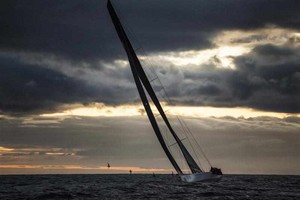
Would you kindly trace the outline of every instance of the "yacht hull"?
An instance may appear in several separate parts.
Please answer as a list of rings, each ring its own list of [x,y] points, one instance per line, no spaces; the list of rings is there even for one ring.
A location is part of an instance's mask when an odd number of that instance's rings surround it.
[[[210,172],[200,172],[202,173],[189,174],[185,174],[179,175],[182,181],[185,182],[202,182],[219,181],[222,177],[222,175],[217,175]]]

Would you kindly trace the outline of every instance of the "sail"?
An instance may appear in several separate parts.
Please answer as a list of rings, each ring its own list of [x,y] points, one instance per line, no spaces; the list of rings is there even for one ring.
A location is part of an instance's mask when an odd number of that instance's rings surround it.
[[[117,32],[120,39],[127,54],[130,65],[134,78],[136,84],[141,98],[143,103],[149,119],[156,134],[166,154],[176,170],[181,172],[181,171],[177,164],[175,160],[167,148],[165,149],[166,145],[161,134],[148,101],[145,93],[144,88],[145,88],[163,119],[175,140],[181,150],[184,157],[189,167],[193,173],[200,172],[202,171],[197,164],[174,131],[169,122],[151,85],[137,57],[127,36],[110,1],[108,0],[107,6]]]
[[[186,160],[189,167],[193,173],[199,172],[202,171],[199,167],[196,162],[192,157],[179,138],[175,132],[170,124],[168,119],[165,114],[159,101],[147,77],[141,65],[138,60],[137,66],[136,64],[136,69],[140,78],[144,86],[152,100],[157,109],[162,117],[164,121],[171,133],[182,152]]]
[[[182,174],[182,171],[173,157],[163,139],[162,135],[158,126],[155,118],[150,106],[143,87],[135,66],[140,64],[138,59],[134,51],[122,26],[110,1],[108,1],[107,6],[111,17],[118,34],[119,37],[126,51],[130,65],[133,76],[139,93],[142,101],[150,122],[163,149],[171,163],[175,169],[179,174]]]

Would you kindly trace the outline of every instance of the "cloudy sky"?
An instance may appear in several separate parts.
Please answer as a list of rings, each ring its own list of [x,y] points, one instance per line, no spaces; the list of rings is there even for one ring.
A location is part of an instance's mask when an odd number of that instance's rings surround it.
[[[223,169],[224,173],[235,173],[300,174],[300,2],[296,0],[250,0],[229,0],[225,1],[217,0],[143,0],[112,0],[145,69],[174,126],[179,126],[177,115],[187,124],[212,164]],[[127,173],[129,169],[140,173],[154,172],[169,173],[173,170],[159,144],[143,110],[128,64],[126,55],[118,38],[106,8],[106,0],[79,1],[51,0],[5,0],[0,2],[1,23],[0,42],[0,174],[19,173]],[[200,155],[199,159],[204,168],[209,168]],[[159,82],[164,86],[170,101],[166,101],[166,95]],[[110,169],[105,168],[108,161],[112,164]],[[161,131],[166,128],[161,124]],[[179,134],[182,139],[186,136]]]

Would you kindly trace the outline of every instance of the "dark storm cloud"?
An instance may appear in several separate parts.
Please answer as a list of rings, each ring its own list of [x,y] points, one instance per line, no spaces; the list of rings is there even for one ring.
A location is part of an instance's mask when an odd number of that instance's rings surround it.
[[[242,1],[221,1],[217,0],[207,1],[183,1],[179,0],[165,1],[153,1],[149,0],[139,4],[134,2],[135,7],[130,7],[131,1],[120,1],[118,7],[126,17],[129,24],[134,27],[135,33],[145,46],[151,50],[158,51],[171,50],[196,49],[208,48],[214,44],[210,43],[209,39],[221,30],[241,29],[245,30],[261,28],[271,24],[282,27],[300,29],[300,15],[298,11],[300,8],[300,2],[295,0],[288,3],[285,1],[272,1],[272,3],[266,0]]]
[[[38,66],[30,65],[19,62],[15,59],[0,56],[1,63],[0,70],[0,111],[4,113],[17,113],[17,114],[41,111],[52,111],[57,107],[64,104],[85,101],[89,101],[95,91],[93,91],[93,87],[90,87],[83,82],[66,76],[58,72],[48,69],[41,68]]]
[[[40,67],[42,66],[25,63],[20,59],[14,56],[0,55],[0,114],[21,115],[58,111],[67,108],[62,106],[70,104],[83,104],[85,105],[96,102],[101,102],[107,104],[113,105],[136,101],[137,99],[137,94],[133,84],[125,84],[127,77],[125,72],[125,78],[113,69],[103,68],[101,75],[104,77],[109,76],[110,78],[103,81],[99,80],[97,85],[88,82],[88,81],[68,76],[56,70]],[[122,78],[125,79],[122,86],[118,80]]]
[[[0,8],[1,14],[0,51],[6,55],[23,54],[33,54],[42,56],[36,60],[46,60],[53,55],[57,64],[66,60],[70,63],[69,70],[83,66],[76,75],[63,72],[64,64],[58,65],[52,68],[42,62],[32,63],[12,57],[0,56],[1,87],[0,94],[0,109],[3,114],[23,114],[37,112],[52,111],[64,104],[102,102],[109,104],[119,104],[137,101],[138,97],[130,72],[127,67],[120,69],[108,67],[103,64],[125,56],[110,19],[106,7],[106,1],[92,1],[33,0],[29,1],[12,0],[0,2]],[[177,0],[167,1],[150,0],[144,1],[112,1],[125,24],[127,31],[136,33],[128,35],[133,39],[135,47],[139,47],[137,37],[149,52],[166,51],[173,51],[208,48],[214,45],[209,39],[223,30],[253,30],[264,27],[270,23],[280,27],[299,29],[300,13],[300,1],[268,1],[262,0],[246,1],[181,1]],[[255,48],[250,54],[239,57],[235,61],[237,67],[236,71],[216,69],[213,62],[206,70],[199,72],[183,69],[184,74],[169,68],[160,73],[166,81],[167,89],[171,97],[177,102],[185,104],[217,106],[244,106],[266,110],[290,112],[299,112],[299,61],[295,49],[270,45]],[[258,59],[268,59],[272,61],[273,57],[282,58],[282,62],[265,64],[252,61]],[[90,77],[81,78],[89,69],[94,70]],[[249,37],[247,42],[260,37],[254,35]],[[90,84],[90,79],[100,80],[94,84]],[[296,43],[299,38],[291,38],[291,43]],[[268,101],[269,97],[279,101]],[[220,62],[216,55],[214,62]],[[105,61],[100,64],[96,64],[98,60]],[[237,40],[232,43],[246,42]]]
[[[259,54],[263,56],[271,56],[275,57],[279,56],[283,57],[291,56],[295,56],[297,52],[293,49],[288,47],[285,47],[275,46],[271,44],[267,44],[267,45],[258,46],[253,49],[253,51],[257,54]]]
[[[107,27],[109,23],[103,6],[101,6],[100,1],[89,1],[89,3],[84,3],[80,1],[44,1],[34,0],[26,2],[17,0],[8,2],[2,1],[1,9],[5,11],[2,15],[1,20],[3,26],[0,37],[1,49],[12,51],[28,51],[49,53],[70,58],[75,60],[82,59],[87,59],[94,58],[100,55],[104,58],[112,54],[109,52],[116,52],[113,45],[108,45],[113,41],[109,35]]]
[[[219,106],[227,106],[231,107],[242,106],[254,108],[261,110],[273,111],[277,112],[300,113],[300,69],[299,48],[292,48],[280,47],[269,44],[255,47],[250,53],[235,58],[236,70],[226,69],[219,70],[213,66],[203,69],[198,73],[191,71],[185,71],[185,80],[183,80],[180,89],[172,90],[177,92],[171,95],[177,101],[182,103],[198,105]]]
[[[240,100],[248,106],[253,107],[258,109],[275,111],[293,113],[300,113],[300,70],[299,49],[292,49],[282,48],[270,45],[266,45],[264,46],[257,47],[248,55],[242,56],[236,59],[236,64],[240,70],[229,80],[229,83],[233,88],[233,94]],[[272,60],[276,62],[261,63],[257,60]],[[295,59],[289,58],[293,56],[297,58]]]
[[[216,0],[210,1],[152,1],[113,1],[124,21],[126,27],[133,27],[135,35],[134,40],[138,48],[137,37],[148,51],[157,51],[207,48],[212,45],[208,39],[220,30],[237,29],[253,29],[263,27],[267,24],[273,24],[283,27],[299,29],[300,13],[300,1],[268,1],[264,0],[242,1],[220,1]],[[1,1],[0,6],[1,12],[0,25],[1,23],[0,44],[1,51],[28,51],[49,53],[68,58],[72,60],[111,59],[125,55],[118,40],[106,9],[106,1],[77,1],[47,0],[43,1],[35,0],[28,1],[12,0],[8,1]]]

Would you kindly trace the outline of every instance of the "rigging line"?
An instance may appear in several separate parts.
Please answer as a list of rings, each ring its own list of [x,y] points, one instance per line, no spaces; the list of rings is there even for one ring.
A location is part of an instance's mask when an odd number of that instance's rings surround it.
[[[152,76],[155,76],[155,80],[157,79],[159,83],[160,87],[161,85],[162,90],[165,95],[165,97],[163,97],[161,93],[159,96],[162,97],[167,103],[171,103],[170,97],[168,95],[166,90],[159,77],[154,69],[153,64],[153,62],[149,61],[149,59],[145,60],[143,60],[144,65],[146,68],[147,69],[148,67],[148,72],[152,72],[154,75]],[[146,57],[147,59],[147,54],[145,50],[141,44],[139,40],[136,36],[132,30],[130,26],[126,26],[128,27],[127,29],[128,31],[134,39],[139,47],[138,49],[141,55]],[[181,165],[187,167],[186,165],[187,165],[183,160],[183,154],[180,150],[178,146],[177,149],[178,150],[181,162]],[[151,98],[147,94],[147,99],[153,102]],[[148,62],[150,64],[145,64]],[[172,151],[170,148],[168,149],[171,151]],[[176,116],[178,117],[177,114]],[[153,79],[152,81],[154,81]],[[185,135],[187,135],[186,133]],[[149,74],[148,75],[149,77]],[[201,167],[201,164],[200,165]]]
[[[154,66],[158,66],[158,64],[154,64],[154,62],[150,60],[149,59],[147,55],[149,55],[145,49],[141,44],[139,40],[137,38],[137,42],[140,47],[139,49],[141,50],[140,52],[142,53],[139,53],[147,59],[142,60],[143,64],[146,68],[147,70],[148,68],[149,72],[153,72],[151,73],[155,75],[154,76],[158,77],[158,80],[161,86],[165,92],[166,93],[165,89],[163,85],[154,68]],[[166,96],[168,97],[167,94]]]
[[[171,99],[170,99],[168,94],[166,90],[165,89],[165,88],[162,83],[160,79],[158,78],[159,83],[161,84],[162,90],[163,90],[165,94],[169,104],[171,103]]]
[[[139,38],[136,36],[135,31],[134,32],[132,27],[131,29],[131,26],[126,17],[124,17],[122,10],[123,9],[119,9],[118,6],[119,3],[115,3],[116,5],[114,7],[118,14],[120,21],[122,18],[122,23],[126,26],[123,26],[123,30],[124,29],[131,40],[134,46],[138,46],[134,48],[138,51],[141,50],[143,50],[143,48],[140,41],[139,42]],[[146,54],[143,55],[146,57]]]
[[[119,38],[127,55],[134,80],[136,84],[139,94],[152,126],[159,141],[167,156],[175,169],[178,173],[182,174],[182,171],[169,151],[163,139],[160,131],[148,101],[146,96],[146,92],[143,87],[143,84],[146,88],[149,94],[148,88],[156,101],[158,101],[151,86],[146,77],[145,73],[140,65],[139,61],[126,34],[118,17],[110,1],[108,0],[107,5],[108,10]],[[169,122],[168,124],[167,125],[171,132],[173,130],[170,128]],[[186,154],[190,159],[190,156],[187,151]],[[157,108],[161,109],[160,105],[158,102],[159,107]],[[184,145],[181,149],[185,150]],[[177,140],[176,134],[174,137]],[[173,136],[173,131],[172,134]]]
[[[209,163],[210,167],[212,166],[204,151],[203,150],[200,145],[195,138],[193,134],[188,127],[183,119],[182,120],[185,127],[186,127],[190,134],[193,138],[201,152],[208,163]]]
[[[195,140],[197,142],[195,138],[191,133],[191,131],[189,130],[187,125],[185,123],[185,127],[182,123],[183,119],[180,118],[180,116],[176,115],[176,117],[181,126],[182,130],[182,134],[183,132],[184,134],[188,140],[193,152],[194,152],[195,157],[196,156],[198,163],[199,164],[201,168],[203,168],[200,161],[199,156],[198,158],[199,152],[198,154],[194,147],[194,145],[192,145],[191,141],[188,135],[190,131],[190,135],[192,135],[194,141]],[[198,142],[197,144],[199,145]],[[204,152],[203,153],[204,155]]]
[[[171,154],[174,154],[177,149],[178,153],[174,155],[178,155],[180,161],[180,165],[185,168],[187,168],[188,167],[186,161],[185,163],[184,159],[185,161],[184,156],[178,145],[178,144],[176,141],[174,144],[170,145],[171,140],[170,142],[168,135],[169,131],[166,125],[164,126],[165,130],[165,134],[162,136],[167,139],[164,141],[167,141],[167,146]],[[175,147],[176,148],[169,148],[173,145],[174,145],[177,144]],[[184,137],[183,141],[185,139]]]
[[[153,72],[155,76],[156,76],[160,86],[161,86],[162,90],[165,96],[164,98],[163,95],[163,94],[160,94],[158,95],[168,103],[171,104],[171,100],[166,90],[159,77],[156,73],[151,65],[150,64],[150,69],[152,69],[152,74]],[[176,114],[175,116],[178,118],[178,117]]]
[[[187,162],[184,161],[185,159],[183,154],[179,147],[179,145],[176,145],[179,155],[180,163],[181,161],[181,166],[184,166],[184,168],[189,168]]]
[[[168,134],[169,132],[167,126],[164,126],[165,130],[165,134],[162,136],[167,139],[164,141],[167,141],[167,146],[171,154],[174,155],[174,154],[177,149],[179,158],[180,161],[180,165],[182,166],[185,166],[186,169],[187,166],[185,165],[184,158],[184,157],[178,145],[175,146],[175,148],[169,148],[171,147],[170,142],[168,135],[170,134]],[[177,144],[176,142],[175,144]]]
[[[200,169],[201,167],[203,171],[203,167],[202,166],[199,158],[198,155],[195,150],[187,134],[186,133],[188,141],[196,157],[198,161],[198,164],[200,165]],[[177,118],[182,127],[184,127],[182,124],[182,122],[178,117],[177,115]],[[185,126],[186,130],[189,130],[186,128]],[[194,140],[196,139],[194,138],[193,138]],[[187,132],[188,134],[188,131]]]
[[[147,59],[142,61],[145,65],[144,66],[154,74],[155,77],[156,75],[155,79],[158,79],[160,85],[165,94],[166,98],[162,98],[167,101],[165,102],[171,103],[171,101],[160,79],[154,69],[154,65],[152,61],[150,61],[147,57],[148,54],[144,48],[141,44],[140,40],[138,38],[125,18],[124,20],[123,18],[123,23],[125,22],[126,25],[125,28],[137,45],[135,46],[139,46],[138,49],[142,53],[139,53]],[[149,72],[147,74],[149,77]],[[148,62],[149,64],[146,63]]]
[[[149,60],[147,55],[149,55],[145,49],[140,43],[139,45],[141,46],[140,50],[141,50],[140,52],[142,53],[139,53],[147,59],[143,60],[143,63],[146,64],[146,65],[152,73],[156,74],[155,69],[154,71],[154,66],[158,66],[158,64],[154,63],[155,62]],[[149,64],[146,63],[148,62]]]
[[[178,126],[182,128],[181,129],[182,132],[185,136],[185,138],[181,140],[181,141],[185,139],[187,139],[191,147],[193,152],[194,152],[194,156],[195,155],[201,170],[203,171],[203,166],[201,164],[200,160],[196,151],[190,140],[189,136],[188,135],[188,131],[186,130],[189,130],[185,127],[183,125],[179,117],[179,116],[176,115],[176,117],[179,122],[181,126]],[[174,145],[173,143],[171,146]],[[194,140],[196,139],[194,138],[193,138]],[[180,128],[179,129],[180,131]]]
[[[137,46],[136,49],[137,51],[141,52],[140,54],[145,57],[147,58],[147,54],[146,54],[144,49],[139,39],[135,33],[135,31],[133,31],[133,29],[130,25],[126,18],[127,17],[123,17],[124,16],[121,10],[117,8],[118,9],[114,9],[117,10],[118,14],[121,16],[120,19],[122,19],[122,23],[126,26],[123,26],[123,27],[128,35],[130,36],[131,40],[135,45],[133,46]],[[149,69],[150,68],[152,67],[148,67],[148,71]]]
[[[123,15],[121,10],[117,8],[116,9],[120,17],[118,18],[122,19],[123,24],[127,25],[123,27],[130,36],[131,36],[132,40],[134,40],[136,44],[137,47],[138,45],[138,51],[139,49],[141,53],[147,60],[146,62],[144,59],[143,63],[145,63],[149,62],[149,64],[146,64],[146,68],[150,69],[150,70],[157,78],[166,96],[168,104],[169,103],[171,103],[169,96],[168,96],[166,91],[160,79],[155,71],[153,66],[154,66],[153,62],[149,61],[149,60],[147,57],[148,54],[144,48],[141,44],[140,40],[138,38],[128,22],[127,22],[126,18],[123,18]]]
[[[189,132],[195,141],[195,138],[194,138],[192,133],[191,132],[188,128],[186,124],[185,125],[184,127],[178,115],[175,115],[177,118],[182,128],[183,132],[186,136],[193,151],[197,158],[198,162],[198,164],[199,164],[201,168],[203,168],[201,164],[200,160],[197,153],[196,152],[189,138],[188,139],[188,134]],[[168,94],[159,77],[155,72],[153,69],[153,72],[156,76],[161,86],[164,93],[165,93],[166,99],[164,97],[163,99],[167,100],[168,103],[171,103],[171,99],[169,98]],[[210,164],[210,163],[206,156],[201,147],[200,148],[198,148],[202,151],[201,152],[204,156],[208,163]],[[196,144],[199,146],[200,146],[197,142],[196,140]],[[150,68],[152,68],[151,65]]]
[[[156,93],[156,97],[157,95],[160,99],[164,100],[162,101],[168,103],[168,101],[163,93],[162,88],[161,90],[162,86],[158,84],[159,85],[156,84],[155,86],[153,83],[153,87]],[[155,80],[159,79],[159,78],[156,74],[156,76]]]
[[[166,98],[163,99],[165,99],[167,103],[171,104],[171,100],[164,86],[161,81],[161,80],[158,75],[154,69],[153,64],[154,63],[148,60],[150,59],[147,59],[150,64],[148,66],[146,65],[152,72],[157,78],[158,81],[160,86],[161,86],[161,88],[165,94]],[[147,56],[145,55],[147,55],[143,47],[141,48],[143,52],[144,50],[144,54],[146,58]]]
[[[136,44],[137,48],[136,48],[140,53],[140,54],[146,58],[147,58],[147,54],[145,50],[141,44],[140,40],[139,39],[131,27],[129,23],[126,19],[125,17],[122,21],[123,21],[123,23],[127,26],[124,26],[125,29],[127,33],[131,36],[131,40]],[[152,71],[153,74],[156,74],[153,68],[153,67],[149,66],[151,67],[147,66],[148,70]],[[118,9],[117,9],[119,14],[120,11],[122,18],[123,18],[122,12]],[[144,60],[143,62],[145,63]]]
[[[150,68],[151,70],[152,68],[152,72],[156,75],[157,79],[159,82],[164,93],[165,93],[166,99],[164,97],[163,99],[167,100],[168,103],[171,103],[171,100],[168,94],[159,77],[153,69],[151,65]],[[175,115],[180,123],[184,133],[187,136],[187,133],[189,133],[193,138],[195,141],[195,138],[185,123],[183,124],[185,125],[184,127],[178,115]],[[199,164],[202,169],[203,167],[201,165],[198,155],[195,150],[188,137],[187,137],[192,149],[197,158]],[[202,149],[197,141],[196,140],[196,145],[197,143],[198,147],[203,155],[205,159],[206,159],[210,166],[211,166],[210,162]],[[186,128],[187,131],[185,131]],[[185,126],[185,129],[184,128]]]
[[[132,47],[124,31],[122,25],[118,24],[118,20],[119,20],[115,12],[112,7],[111,3],[109,1],[108,3],[109,11],[112,17],[113,18],[117,20],[115,21],[113,20],[115,26],[117,30],[119,36],[121,40],[126,51],[130,62],[130,57],[131,55],[127,52],[132,51],[133,51]],[[184,158],[185,157],[192,172],[197,168],[199,168],[193,159],[183,145],[180,143],[180,148],[184,154]],[[146,81],[147,79],[146,75],[142,68],[141,69],[137,68],[134,70],[138,70],[137,74],[141,80],[138,81],[142,81],[144,86],[146,83],[151,93],[155,93],[154,92],[149,82]],[[175,137],[176,141],[178,140],[177,136],[173,131],[164,113],[163,118],[165,122],[170,130],[173,136]],[[135,52],[131,58],[133,58],[133,64],[138,64],[140,65],[138,58],[137,59]],[[159,103],[155,107],[159,106],[158,108],[159,112],[163,112],[163,111]],[[165,89],[162,84],[161,84],[164,91],[169,100],[169,97]],[[155,98],[155,102],[158,101],[157,97],[153,94]],[[145,104],[145,108],[150,106]],[[147,98],[144,94],[145,98],[143,99],[147,100]],[[144,76],[144,78],[141,78],[141,75]],[[155,120],[154,115],[153,117],[154,122]],[[142,87],[139,89],[143,90]],[[159,81],[161,83],[160,78]],[[147,88],[148,94],[149,92]],[[132,63],[129,64],[132,65]],[[126,37],[121,37],[124,36]]]
[[[197,170],[201,170],[186,148],[181,142],[180,140],[174,131],[169,122],[155,94],[150,83],[147,79],[146,75],[138,60],[135,55],[134,59],[135,57],[136,59],[136,69],[140,79],[146,88],[153,101],[154,102],[156,107],[160,113],[165,123],[166,124],[175,140],[177,141],[182,152],[189,167],[194,174],[196,171]]]
[[[156,77],[148,81],[152,82],[158,79],[157,75]]]
[[[179,117],[178,115],[175,115],[182,127],[184,133],[186,136],[188,132],[189,133],[195,141],[199,149],[210,166],[212,166],[205,153],[199,144],[196,140],[194,136],[186,124],[184,120]],[[167,99],[167,102],[171,104],[171,100],[160,79],[158,75],[156,74],[158,80],[164,92]],[[194,149],[194,148],[189,139],[188,140],[198,160],[198,162],[200,165],[201,167],[201,162],[200,164],[198,156],[195,150]],[[185,131],[186,128],[187,132]],[[183,122],[183,124],[181,123]],[[182,125],[184,124],[184,126]],[[182,122],[181,121],[182,119]],[[185,126],[185,129],[184,128]]]
[[[176,145],[174,144],[179,144],[176,142],[168,146],[170,147]],[[188,138],[182,138],[184,139],[179,139],[182,141]]]

